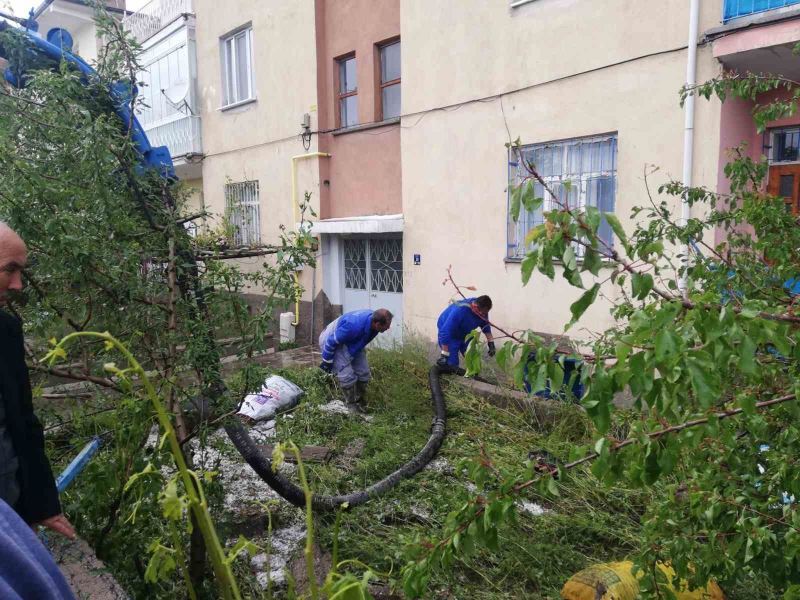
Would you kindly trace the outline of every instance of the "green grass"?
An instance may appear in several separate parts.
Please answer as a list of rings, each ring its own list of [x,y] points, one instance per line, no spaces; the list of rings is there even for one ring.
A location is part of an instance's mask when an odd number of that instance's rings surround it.
[[[588,442],[592,427],[575,407],[566,406],[557,424],[547,431],[529,415],[496,408],[450,381],[444,384],[448,412],[447,435],[438,459],[447,461],[445,470],[427,469],[383,496],[343,514],[340,533],[340,558],[355,559],[398,578],[408,544],[418,537],[435,537],[448,515],[471,497],[467,476],[458,469],[460,461],[476,457],[483,449],[500,469],[523,469],[529,450],[542,448],[564,458],[574,444]],[[557,598],[566,578],[594,561],[622,559],[636,548],[639,519],[652,496],[639,490],[604,489],[588,474],[576,476],[555,503],[531,492],[526,499],[547,507],[549,512],[537,517],[520,510],[517,523],[502,530],[499,553],[483,552],[446,572],[436,572],[429,591],[433,597],[468,598]],[[366,442],[361,456],[344,469],[336,459],[327,464],[307,464],[312,488],[319,493],[345,493],[366,487],[392,472],[421,449],[428,437],[432,416],[426,357],[422,349],[411,346],[396,351],[372,350],[369,355],[373,376],[369,398],[372,423],[357,418],[323,413],[317,407],[336,396],[336,389],[314,370],[285,369],[277,372],[301,385],[307,391],[303,402],[290,419],[279,418],[278,437],[302,445],[325,445],[339,453],[357,438]],[[332,548],[334,519],[327,515],[318,517],[318,538],[324,547]]]
[[[447,435],[436,462],[445,468],[427,469],[365,505],[343,513],[339,538],[340,559],[354,559],[386,574],[382,579],[399,586],[399,572],[415,539],[437,537],[449,513],[460,508],[473,494],[459,463],[485,452],[500,470],[522,470],[529,451],[540,448],[565,459],[574,446],[589,443],[596,433],[580,409],[566,404],[553,425],[545,426],[532,415],[494,407],[447,378],[443,379],[448,413]],[[597,562],[623,559],[636,552],[640,537],[640,520],[650,503],[658,502],[659,489],[643,490],[601,486],[587,471],[580,471],[559,486],[560,496],[554,501],[530,489],[525,499],[548,508],[540,517],[519,510],[516,522],[501,529],[499,552],[481,551],[446,570],[435,571],[426,597],[461,599],[556,599],[565,581],[578,570]],[[232,399],[251,389],[273,371],[300,385],[306,392],[299,407],[278,419],[278,440],[331,447],[337,454],[328,464],[306,464],[312,488],[322,494],[346,493],[361,489],[388,475],[420,450],[429,436],[432,414],[425,348],[411,344],[399,350],[370,350],[369,358],[374,377],[368,396],[372,421],[321,412],[319,407],[339,395],[331,379],[315,368],[269,369],[255,366],[229,379]],[[134,524],[121,525],[109,538],[105,553],[115,573],[137,597],[160,598],[181,596],[168,585],[143,586],[141,578],[148,543],[159,534],[158,508],[151,499]],[[104,449],[65,498],[67,510],[75,515],[83,533],[91,540],[108,516],[102,512],[109,500],[112,444]],[[64,434],[50,439],[50,451],[61,450],[65,463],[74,451],[63,452],[98,430],[117,430],[115,412],[75,421]],[[216,513],[221,535],[234,538],[241,532],[263,544],[266,532],[266,512],[254,497],[247,524],[239,516]],[[770,590],[756,584],[725,591],[730,600],[775,598]],[[333,547],[334,516],[317,516],[317,540],[327,551]],[[247,597],[263,596],[245,560],[237,562],[237,571]],[[284,503],[271,506],[274,528],[297,520],[298,510]],[[349,464],[342,464],[341,452],[359,438],[365,443],[363,453]],[[224,493],[215,482],[208,490],[212,503],[219,508]],[[226,456],[239,456],[226,440],[217,440]],[[147,457],[137,459],[137,471]]]

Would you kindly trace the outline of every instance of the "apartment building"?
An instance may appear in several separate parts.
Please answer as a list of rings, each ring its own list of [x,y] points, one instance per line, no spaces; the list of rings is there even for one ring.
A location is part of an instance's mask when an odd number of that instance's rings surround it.
[[[198,83],[203,144],[202,163],[203,198],[206,209],[218,216],[226,215],[234,229],[234,244],[254,246],[278,243],[282,227],[294,228],[299,217],[297,207],[306,191],[311,193],[314,210],[320,214],[319,161],[316,136],[303,139],[300,134],[305,121],[309,130],[317,130],[317,69],[314,24],[314,3],[310,0],[291,2],[274,0],[227,2],[224,9],[211,0],[195,0]],[[296,320],[299,340],[309,340],[311,332],[311,293],[320,289],[321,273],[319,269],[305,268],[297,275],[306,292]],[[256,257],[242,260],[243,269],[258,269],[265,258]],[[257,304],[262,290],[252,289],[249,297]]]
[[[703,39],[711,48],[713,55],[726,70],[741,73],[749,72],[778,74],[791,80],[800,81],[800,61],[793,49],[800,41],[800,0],[726,0],[723,24],[706,30]],[[718,191],[725,194],[730,189],[722,171],[730,149],[744,143],[744,152],[754,159],[767,158],[769,165],[766,185],[769,193],[784,197],[788,210],[796,215],[800,214],[800,114],[768,123],[765,132],[758,132],[751,115],[755,106],[777,100],[788,100],[791,94],[789,90],[782,88],[758,96],[754,101],[728,100],[721,106],[719,148]],[[724,233],[718,230],[715,241],[722,242]]]
[[[647,189],[674,178],[726,192],[722,170],[728,149],[746,140],[749,153],[770,158],[769,189],[784,196],[794,212],[800,211],[800,116],[769,124],[766,134],[757,133],[751,117],[754,102],[697,100],[689,122],[678,97],[691,63],[700,82],[728,70],[778,72],[800,79],[792,48],[800,39],[800,0],[669,0],[665,2],[562,0],[295,0],[237,0],[222,10],[208,0],[155,0],[125,21],[144,46],[149,112],[140,116],[154,143],[170,146],[180,176],[196,189],[196,204],[234,223],[236,243],[255,245],[277,242],[280,228],[296,226],[298,201],[309,191],[318,217],[312,228],[321,241],[318,265],[298,273],[305,290],[296,320],[299,340],[309,340],[342,310],[383,306],[397,314],[392,340],[401,340],[403,329],[433,338],[437,316],[454,292],[442,283],[450,267],[457,282],[493,296],[492,319],[509,328],[560,334],[578,292],[557,275],[553,282],[539,275],[523,288],[520,273],[526,231],[542,219],[541,212],[509,220],[509,194],[522,169],[505,144],[519,137],[525,154],[556,191],[572,181],[569,202],[613,212],[628,226],[632,207],[647,203]],[[610,325],[615,291],[608,287],[571,333],[578,336]]]
[[[34,18],[39,26],[39,32],[45,37],[48,31],[54,28],[62,28],[67,30],[72,38],[72,51],[88,62],[95,61],[102,43],[98,38],[94,18],[94,9],[91,4],[80,0],[43,0],[34,11]],[[106,0],[105,5],[110,14],[121,19],[125,13],[125,0]]]
[[[401,145],[406,258],[418,258],[405,274],[407,322],[430,338],[434,335],[438,314],[455,290],[441,285],[449,266],[457,283],[472,286],[494,298],[493,320],[509,330],[528,329],[559,335],[571,317],[569,307],[581,294],[562,278],[558,266],[553,282],[538,273],[523,287],[520,270],[526,231],[542,220],[542,212],[522,214],[518,224],[509,219],[509,190],[519,179],[522,168],[504,144],[519,137],[524,154],[557,192],[567,180],[574,184],[567,199],[574,206],[592,205],[615,213],[627,226],[632,207],[648,203],[644,177],[649,164],[661,169],[647,178],[654,193],[660,183],[683,175],[685,117],[677,93],[686,80],[691,2],[684,0],[662,2],[539,0],[473,3],[469,11],[457,0],[406,0],[402,6],[404,89]],[[719,102],[696,103],[692,173],[695,185],[717,185],[718,146],[704,141],[719,139]],[[601,288],[601,298],[569,333],[581,337],[611,325],[610,303],[617,299],[611,285]],[[697,78],[702,81],[719,73],[719,66],[709,46],[697,48]],[[721,0],[700,2],[699,31],[710,28],[721,22]],[[543,190],[537,190],[548,208],[552,201]],[[602,270],[597,280],[607,279],[610,271]]]
[[[317,48],[317,84],[319,107],[319,150],[328,156],[320,162],[321,198],[320,219],[312,229],[321,239],[322,300],[333,308],[329,317],[341,310],[388,308],[394,315],[393,327],[377,341],[384,343],[401,341],[404,326],[403,207],[401,186],[400,129],[402,82],[401,71],[400,0],[315,0]]]

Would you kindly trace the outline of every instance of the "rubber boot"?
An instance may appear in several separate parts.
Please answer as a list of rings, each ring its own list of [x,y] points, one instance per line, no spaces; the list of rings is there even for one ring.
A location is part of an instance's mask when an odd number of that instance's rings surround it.
[[[349,386],[342,386],[341,388],[344,401],[348,408],[355,408],[357,405],[357,395],[356,384],[353,384]]]
[[[367,414],[367,392],[368,382],[364,381],[358,381],[356,384],[356,401],[357,405],[362,413]]]

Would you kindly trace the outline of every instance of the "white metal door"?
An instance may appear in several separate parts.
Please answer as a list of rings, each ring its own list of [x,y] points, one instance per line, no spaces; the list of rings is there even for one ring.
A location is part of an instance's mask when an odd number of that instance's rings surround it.
[[[370,277],[370,308],[374,310],[378,308],[385,308],[392,312],[394,316],[391,327],[389,331],[379,335],[375,342],[384,347],[402,342],[403,318],[402,312],[403,302],[402,294],[403,290],[402,238],[378,238],[368,240]]]
[[[343,241],[343,266],[344,278],[343,311],[348,312],[361,309],[369,308],[370,293],[368,287],[368,268],[367,261],[368,251],[366,239],[345,239]]]
[[[402,341],[403,318],[402,310],[403,273],[402,266],[402,238],[343,238],[343,261],[344,281],[343,308],[344,312],[368,308],[374,310],[378,308],[385,308],[391,311],[394,317],[390,331],[379,335],[373,343],[383,347],[389,346]]]

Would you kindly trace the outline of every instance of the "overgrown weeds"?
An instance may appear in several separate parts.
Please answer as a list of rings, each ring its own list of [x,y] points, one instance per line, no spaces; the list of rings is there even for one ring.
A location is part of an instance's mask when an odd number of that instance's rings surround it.
[[[399,587],[399,572],[414,541],[436,534],[450,514],[476,493],[460,463],[484,453],[498,469],[520,468],[534,449],[565,461],[573,447],[587,443],[595,433],[581,409],[566,404],[553,424],[544,426],[532,415],[494,407],[450,379],[444,385],[448,410],[448,433],[440,454],[426,470],[377,499],[342,514],[338,535],[338,560],[355,560],[385,575],[385,582]],[[544,497],[532,489],[518,506],[518,519],[499,530],[499,552],[478,551],[471,559],[457,561],[452,569],[434,572],[429,589],[432,598],[557,598],[565,580],[582,568],[599,561],[618,560],[638,551],[642,518],[649,504],[659,502],[659,487],[645,490],[603,486],[586,470],[559,486],[559,497]],[[413,343],[394,350],[370,350],[373,379],[369,392],[371,423],[355,416],[323,412],[322,407],[338,396],[337,386],[317,369],[293,368],[275,370],[259,367],[235,375],[227,382],[235,397],[271,373],[281,374],[307,391],[299,407],[278,418],[276,441],[294,441],[298,446],[321,445],[334,450],[332,461],[305,464],[310,487],[318,493],[342,493],[365,487],[382,478],[413,456],[427,439],[432,416],[425,348]],[[302,525],[302,512],[266,494],[263,488],[242,499],[234,515],[224,496],[243,492],[244,482],[222,476],[210,488],[212,509],[224,536],[234,541],[241,533],[256,542],[264,555],[275,561],[283,548],[279,532]],[[180,594],[181,584],[143,585],[137,558],[157,534],[147,513],[159,511],[156,505],[142,505],[134,523],[124,502],[119,521],[108,537],[106,557],[115,574],[137,598],[163,598]],[[113,435],[103,451],[66,496],[68,513],[75,516],[83,536],[95,541],[106,520],[102,514],[110,502],[109,481],[121,476],[110,469],[116,464]],[[254,577],[254,563],[239,562],[235,568],[245,595],[256,597],[287,597],[285,583]],[[122,429],[118,416],[113,412],[71,422],[58,438],[80,440],[95,431]],[[200,463],[205,470],[220,468],[220,461],[242,461],[224,436],[210,431],[205,442],[216,451],[217,463]],[[331,515],[316,516],[317,539],[323,549],[333,550],[336,519]]]

